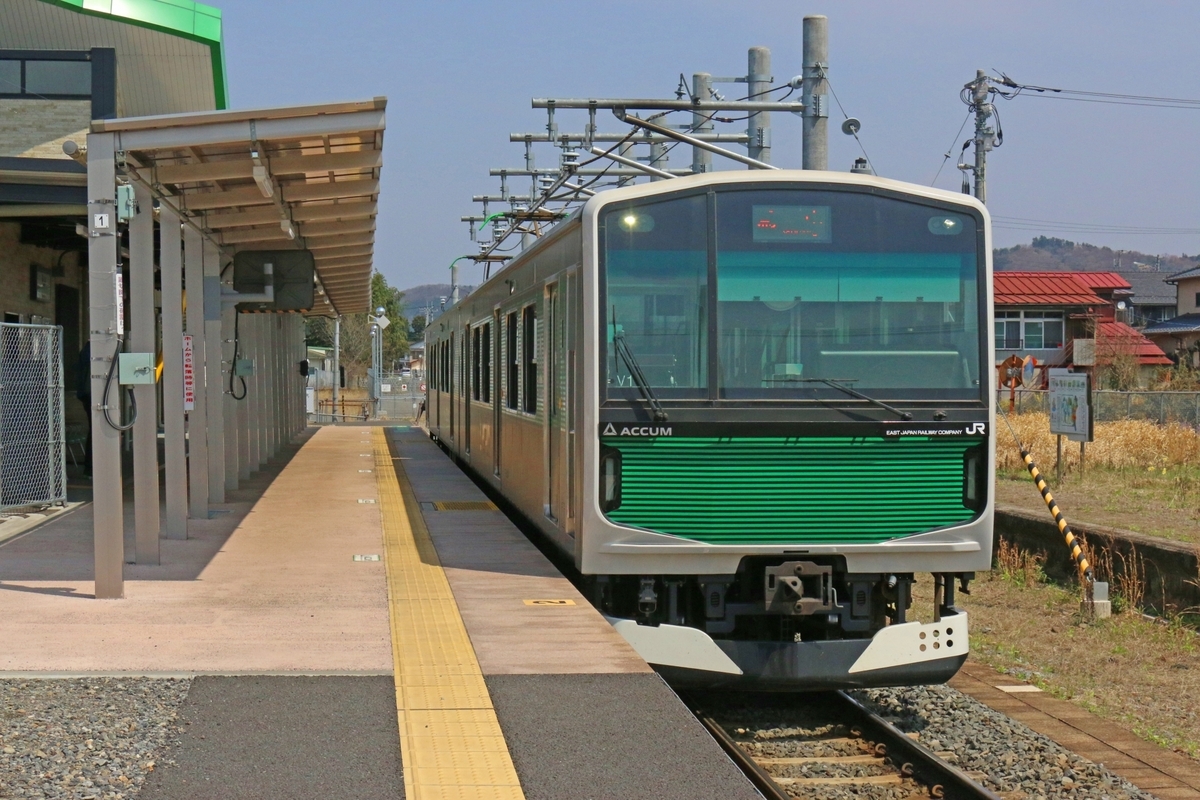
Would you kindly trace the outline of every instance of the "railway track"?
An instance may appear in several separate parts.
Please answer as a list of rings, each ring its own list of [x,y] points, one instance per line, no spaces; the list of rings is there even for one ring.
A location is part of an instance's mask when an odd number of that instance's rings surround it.
[[[867,798],[874,800],[906,800],[910,798],[945,798],[949,800],[1000,800],[999,796],[947,761],[953,754],[937,754],[872,712],[843,692],[797,696],[700,693],[684,697],[698,718],[768,800]]]

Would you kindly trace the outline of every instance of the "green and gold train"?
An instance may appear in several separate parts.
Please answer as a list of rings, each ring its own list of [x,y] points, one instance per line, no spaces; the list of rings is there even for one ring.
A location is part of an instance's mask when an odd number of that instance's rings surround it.
[[[990,226],[986,209],[973,198],[865,175],[784,170],[711,173],[600,192],[427,328],[429,432],[444,448],[573,559],[600,610],[644,658],[676,684],[800,690],[941,682],[954,674],[968,655],[967,616],[954,603],[975,572],[990,568],[993,528],[994,412]],[[912,585],[920,576],[936,597],[931,618],[917,621],[911,611]]]

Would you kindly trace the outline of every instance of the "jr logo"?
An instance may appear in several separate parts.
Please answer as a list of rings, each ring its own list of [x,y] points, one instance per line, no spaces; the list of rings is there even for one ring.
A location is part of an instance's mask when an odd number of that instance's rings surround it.
[[[967,435],[976,434],[986,434],[986,425],[982,422],[976,422],[967,426],[965,432]]]

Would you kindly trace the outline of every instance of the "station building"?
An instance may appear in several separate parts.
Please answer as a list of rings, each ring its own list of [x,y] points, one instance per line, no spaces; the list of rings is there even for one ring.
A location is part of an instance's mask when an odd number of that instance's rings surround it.
[[[123,563],[158,564],[160,537],[187,539],[190,521],[201,519],[305,426],[306,355],[303,316],[366,312],[368,307],[386,99],[286,108],[230,111],[220,10],[187,0],[6,0],[0,6],[0,306],[12,361],[57,348],[60,363],[42,362],[40,378],[52,389],[60,368],[65,405],[40,417],[73,458],[90,451],[93,475],[96,597],[120,597]],[[55,453],[42,453],[35,466],[6,464],[0,487],[12,475],[47,469],[46,487],[66,483],[54,470]],[[134,495],[136,544],[131,554],[123,542],[123,498]],[[29,345],[49,325],[55,346]]]

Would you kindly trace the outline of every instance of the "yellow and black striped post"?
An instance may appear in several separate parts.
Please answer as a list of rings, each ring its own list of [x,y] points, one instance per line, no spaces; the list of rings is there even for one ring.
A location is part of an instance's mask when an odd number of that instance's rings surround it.
[[[1023,460],[1066,542],[1077,564],[1081,576],[1089,582],[1093,580],[1092,569],[1083,551],[1078,539],[1073,533],[1058,507],[1046,483],[1028,450],[1020,445],[1020,452]]]

